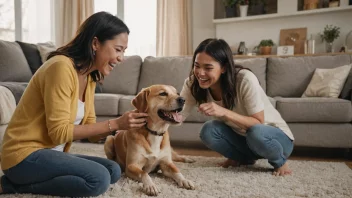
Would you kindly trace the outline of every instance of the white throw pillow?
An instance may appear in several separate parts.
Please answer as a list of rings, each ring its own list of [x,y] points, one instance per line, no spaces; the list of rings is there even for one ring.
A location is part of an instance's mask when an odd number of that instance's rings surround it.
[[[44,43],[38,43],[37,46],[39,52],[41,57],[42,63],[44,63],[47,59],[48,56],[50,52],[55,51],[56,49],[55,45],[51,42],[48,42]]]
[[[307,88],[303,94],[302,97],[325,97],[338,98],[350,71],[352,66],[352,64],[348,65],[342,66],[336,68],[330,69],[323,69],[317,68],[315,71],[310,83],[309,84]]]

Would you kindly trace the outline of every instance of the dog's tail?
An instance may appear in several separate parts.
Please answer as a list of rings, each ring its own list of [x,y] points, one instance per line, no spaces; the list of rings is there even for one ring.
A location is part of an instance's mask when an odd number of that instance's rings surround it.
[[[110,135],[108,136],[107,136],[104,146],[104,150],[106,155],[108,159],[113,160],[115,160],[116,154],[115,156],[114,140],[114,136]]]

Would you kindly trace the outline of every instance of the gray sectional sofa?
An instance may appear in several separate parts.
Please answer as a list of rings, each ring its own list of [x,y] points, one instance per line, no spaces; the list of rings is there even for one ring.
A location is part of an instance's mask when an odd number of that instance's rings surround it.
[[[342,148],[352,148],[352,108],[351,99],[352,75],[351,71],[344,87],[345,98],[301,98],[316,68],[333,68],[352,63],[352,57],[349,53],[341,55],[315,56],[257,58],[236,59],[235,62],[251,69],[258,78],[262,87],[267,94],[274,107],[279,111],[290,127],[295,137],[295,146]],[[177,90],[181,91],[182,86],[189,73],[193,57],[148,57],[143,60],[138,56],[128,56],[124,62],[114,69],[110,75],[106,77],[103,84],[97,87],[95,97],[95,108],[98,121],[117,117],[126,111],[133,109],[131,101],[136,94],[143,88],[155,84],[164,84],[173,85]],[[182,125],[170,128],[171,142],[189,146],[202,145],[199,138],[199,132],[202,124],[210,118],[198,114],[195,109]],[[4,132],[9,120],[8,116],[0,118],[0,132]],[[0,71],[5,71],[1,67],[13,67],[9,62],[5,63],[0,59]],[[7,107],[0,102],[0,112]],[[6,74],[0,72],[0,78],[4,80],[1,76]],[[0,89],[0,99],[2,93],[4,89]],[[22,72],[32,72],[28,70]]]

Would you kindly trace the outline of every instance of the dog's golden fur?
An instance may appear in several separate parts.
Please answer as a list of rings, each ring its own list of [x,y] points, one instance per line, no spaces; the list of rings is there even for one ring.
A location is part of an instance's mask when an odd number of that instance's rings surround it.
[[[194,184],[183,176],[173,162],[173,159],[178,161],[187,162],[194,162],[191,159],[182,157],[173,152],[170,143],[168,130],[169,124],[179,124],[182,119],[178,113],[183,107],[184,101],[177,93],[175,87],[164,85],[154,85],[144,89],[133,99],[132,103],[139,111],[148,113],[147,123],[146,126],[139,129],[133,129],[126,131],[120,131],[114,136],[108,136],[105,143],[104,148],[107,158],[115,161],[120,164],[127,176],[143,183],[143,189],[146,194],[155,196],[160,192],[150,177],[148,173],[159,170],[160,169],[164,175],[172,178],[177,182],[179,186],[188,189],[194,189]],[[149,130],[156,132],[158,134],[152,134]]]

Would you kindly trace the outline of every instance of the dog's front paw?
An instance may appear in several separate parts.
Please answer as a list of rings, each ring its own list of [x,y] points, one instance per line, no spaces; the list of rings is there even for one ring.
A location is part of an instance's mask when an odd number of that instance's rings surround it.
[[[178,183],[179,187],[185,188],[189,190],[194,190],[195,188],[195,187],[192,181],[185,179],[182,180]]]
[[[184,157],[185,164],[186,163],[193,163],[196,161],[193,159],[188,157]]]
[[[157,188],[155,184],[152,184],[148,185],[143,185],[143,190],[147,195],[152,196],[157,196],[160,192],[161,191]]]

